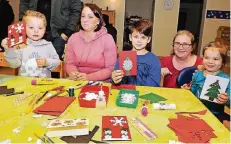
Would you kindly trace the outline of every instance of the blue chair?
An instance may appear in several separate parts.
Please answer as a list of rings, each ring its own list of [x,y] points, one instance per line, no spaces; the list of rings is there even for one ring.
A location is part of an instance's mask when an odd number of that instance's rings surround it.
[[[181,87],[182,85],[190,83],[192,80],[193,73],[194,73],[197,68],[197,66],[193,66],[191,67],[187,67],[181,70],[178,75],[176,81],[178,86]]]

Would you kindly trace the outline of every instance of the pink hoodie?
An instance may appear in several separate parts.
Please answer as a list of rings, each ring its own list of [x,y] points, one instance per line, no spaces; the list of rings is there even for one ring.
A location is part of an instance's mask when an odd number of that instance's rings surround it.
[[[102,27],[97,33],[96,31],[96,35],[94,39],[90,41],[86,41],[83,30],[72,35],[69,39],[67,44],[66,55],[66,60],[65,69],[68,74],[73,71],[79,70],[77,71],[81,72],[86,73],[88,77],[88,80],[96,81],[99,80],[107,80],[110,78],[116,62],[116,56],[117,54],[116,49],[117,49],[114,41],[111,35],[107,33],[106,27]]]

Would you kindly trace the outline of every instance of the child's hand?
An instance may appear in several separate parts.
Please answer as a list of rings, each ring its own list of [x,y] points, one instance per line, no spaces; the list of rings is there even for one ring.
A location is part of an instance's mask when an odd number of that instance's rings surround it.
[[[168,74],[172,75],[172,74],[169,70],[168,68],[161,68],[161,75],[164,76],[168,75]]]
[[[120,83],[118,82],[122,82],[121,81],[124,76],[124,74],[122,70],[116,70],[112,72],[112,76],[111,77],[115,84]]]
[[[77,78],[77,74],[80,72],[76,71],[73,71],[69,73],[69,79],[71,80],[75,80],[76,82]]]
[[[185,84],[180,87],[183,89],[190,90],[191,89],[191,85],[187,84]]]
[[[198,65],[197,68],[196,72],[197,71],[199,70],[200,71],[206,70],[205,69],[203,65]]]
[[[8,47],[8,43],[7,39],[9,38],[6,38],[2,40],[1,45],[4,49],[7,49]]]
[[[40,69],[41,68],[45,66],[46,64],[46,58],[38,58],[36,59],[37,65]]]
[[[77,75],[77,80],[86,81],[88,80],[87,74],[85,73],[80,73],[80,71]]]
[[[228,99],[228,94],[226,93],[221,92],[217,98],[217,102],[220,104],[225,104],[227,102],[229,98]]]

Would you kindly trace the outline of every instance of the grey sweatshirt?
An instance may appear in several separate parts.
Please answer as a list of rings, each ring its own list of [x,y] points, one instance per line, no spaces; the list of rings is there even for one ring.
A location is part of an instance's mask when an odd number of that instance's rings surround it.
[[[27,39],[27,47],[25,48],[20,49],[16,50],[12,48],[10,48],[6,49],[4,54],[6,59],[6,60],[11,68],[19,68],[19,75],[22,76],[42,77],[51,77],[51,71],[55,69],[60,63],[59,57],[51,42],[49,42],[45,40],[34,41]],[[42,68],[38,68],[36,61],[37,58],[46,58],[46,66]]]

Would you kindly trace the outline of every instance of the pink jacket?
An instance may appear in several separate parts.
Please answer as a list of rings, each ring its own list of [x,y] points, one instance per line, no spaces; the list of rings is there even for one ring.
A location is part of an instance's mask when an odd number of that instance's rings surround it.
[[[116,50],[116,45],[111,35],[107,33],[106,27],[102,27],[97,33],[96,31],[96,35],[94,39],[90,41],[86,41],[83,30],[72,35],[69,39],[67,44],[65,69],[68,74],[73,71],[77,71],[82,72],[87,74],[89,80],[95,81],[100,80],[108,80],[111,76],[112,71],[113,71],[116,60],[117,53]]]

